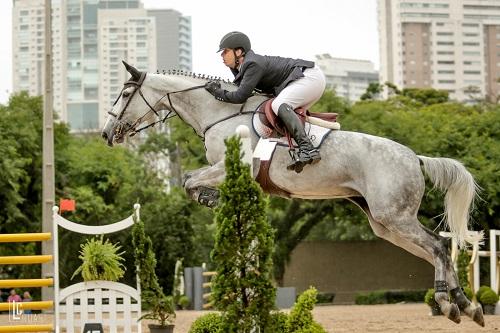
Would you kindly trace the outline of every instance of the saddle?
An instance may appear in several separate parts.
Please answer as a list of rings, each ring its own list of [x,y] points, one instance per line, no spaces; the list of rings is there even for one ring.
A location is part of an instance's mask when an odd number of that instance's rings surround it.
[[[272,109],[272,104],[274,97],[263,102],[258,109],[259,118],[263,125],[273,129],[276,133],[277,136],[289,138],[289,134],[284,125]],[[307,121],[314,124],[330,128],[337,129],[338,124],[335,124],[337,119],[338,113],[321,113],[311,112],[303,107],[300,107],[294,110],[303,124]]]

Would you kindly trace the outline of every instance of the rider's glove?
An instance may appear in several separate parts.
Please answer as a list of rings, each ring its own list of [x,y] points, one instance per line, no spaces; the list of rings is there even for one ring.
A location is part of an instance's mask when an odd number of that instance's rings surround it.
[[[220,82],[216,81],[210,81],[206,83],[204,88],[211,94],[215,97],[220,100],[223,92]]]

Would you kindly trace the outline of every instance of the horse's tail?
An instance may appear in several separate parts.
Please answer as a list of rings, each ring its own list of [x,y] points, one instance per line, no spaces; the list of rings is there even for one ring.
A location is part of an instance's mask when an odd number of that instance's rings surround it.
[[[447,158],[433,158],[422,156],[418,156],[423,165],[424,172],[427,174],[435,186],[446,193],[445,198],[445,209],[444,220],[456,240],[460,248],[464,247],[466,243],[473,244],[478,242],[482,242],[483,236],[482,231],[476,235],[472,235],[468,230],[468,224],[473,204],[479,188],[470,172],[465,168],[463,164],[455,160]]]

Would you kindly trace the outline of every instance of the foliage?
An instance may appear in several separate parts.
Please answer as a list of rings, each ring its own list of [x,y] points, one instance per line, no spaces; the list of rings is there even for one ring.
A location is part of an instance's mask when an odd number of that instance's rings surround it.
[[[328,90],[324,92],[324,93],[321,99],[312,106],[311,111],[316,112],[321,112],[336,113],[343,114],[348,113],[351,107],[348,101],[342,97],[338,96],[334,90]]]
[[[427,290],[427,291],[424,298],[424,302],[431,307],[435,307],[437,304],[437,302],[435,300],[435,292],[434,288],[431,288]]]
[[[366,293],[361,293],[356,295],[355,302],[357,304],[364,304],[368,305],[373,304],[393,304],[403,302],[420,302],[424,299],[426,292],[425,290],[408,290],[404,291],[377,291]]]
[[[121,255],[125,252],[118,253],[122,246],[110,243],[109,239],[103,240],[102,234],[100,237],[96,237],[89,240],[85,244],[81,245],[81,249],[79,257],[82,261],[81,266],[73,273],[72,280],[76,275],[81,274],[84,281],[100,280],[117,281],[123,276],[125,267],[122,262],[124,260]]]
[[[264,331],[266,333],[273,333],[286,332],[286,324],[288,319],[288,315],[286,313],[278,311],[275,311],[271,312],[270,317],[269,324]]]
[[[485,285],[481,286],[480,286],[479,290],[476,293],[476,298],[478,302],[484,305],[491,304],[495,304],[498,300],[498,296],[496,292],[490,287]],[[494,301],[495,299],[496,297],[496,301]]]
[[[408,97],[424,105],[429,105],[436,104],[445,103],[449,101],[449,95],[448,91],[442,90],[438,90],[430,88],[425,89],[413,88],[404,88],[401,93],[402,96]]]
[[[305,291],[298,297],[297,301],[292,308],[287,320],[286,325],[286,332],[311,332],[315,333],[326,332],[319,324],[315,322],[312,315],[312,311],[316,302],[317,291],[315,287],[311,287]]]
[[[481,295],[486,291],[492,289],[489,286],[484,285],[480,286],[480,287],[476,293],[476,298],[479,302],[480,301]]]
[[[460,287],[465,288],[469,286],[470,284],[468,280],[468,274],[470,258],[466,250],[460,250],[458,257],[457,264],[458,271],[457,273]]]
[[[195,320],[190,328],[189,333],[222,333],[221,326],[222,328],[222,316],[218,313],[208,313],[199,317]]]
[[[485,290],[481,295],[479,299],[479,302],[484,305],[494,305],[498,302],[499,298],[498,294],[496,293],[490,288],[490,289]]]
[[[220,195],[219,204],[215,211],[215,220],[217,224],[217,233],[212,256],[217,272],[212,282],[212,295],[216,309],[223,311],[223,331],[228,332],[250,332],[257,327],[264,327],[268,324],[269,313],[274,304],[275,290],[271,283],[271,258],[273,243],[273,232],[266,218],[267,203],[259,186],[252,178],[250,174],[249,166],[241,161],[240,141],[238,137],[232,137],[225,140],[226,146],[226,155],[225,159],[226,177],[224,181],[220,186]]]
[[[157,294],[149,293],[146,299],[147,304],[150,304],[151,307],[149,312],[141,316],[138,320],[148,319],[157,321],[160,326],[163,327],[173,323],[176,316],[175,313],[175,307],[172,296],[163,296],[159,297]]]
[[[137,267],[141,288],[141,299],[151,299],[151,294],[156,295],[160,300],[165,296],[161,287],[159,284],[157,275],[155,270],[157,262],[150,237],[145,234],[144,225],[143,221],[140,219],[134,214],[134,224],[132,228],[132,242],[134,249],[135,266]]]
[[[472,300],[474,296],[474,294],[471,288],[467,286],[468,287],[463,287],[463,291],[465,295],[468,298],[466,299]]]
[[[378,82],[370,82],[365,92],[361,95],[360,99],[363,100],[374,100],[378,98],[382,92],[383,90],[383,85],[382,85]]]

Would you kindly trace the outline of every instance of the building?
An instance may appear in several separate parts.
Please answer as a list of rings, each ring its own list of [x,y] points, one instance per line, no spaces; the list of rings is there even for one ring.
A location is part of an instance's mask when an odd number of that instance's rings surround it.
[[[499,94],[500,62],[500,2],[491,0],[378,0],[378,10],[381,64],[380,69],[381,82],[389,81],[400,87],[417,88],[429,87],[448,91],[451,98],[464,101],[471,99],[471,92],[477,91],[480,96],[487,96],[494,101]]]
[[[155,72],[157,68],[156,49],[156,23],[154,17],[148,17],[145,9],[139,8],[137,9],[119,10],[113,9],[99,10],[98,16],[99,28],[97,37],[98,43],[100,84],[99,95],[99,128],[103,127],[107,115],[123,86],[131,75],[123,68],[122,59],[142,71]]]
[[[371,61],[363,60],[336,58],[331,57],[329,54],[323,54],[321,55],[316,55],[316,62],[323,71],[326,79],[326,88],[335,90],[338,96],[342,96],[350,101],[357,101],[366,90],[370,82],[378,82],[379,78],[378,71],[374,70],[374,65]]]
[[[26,91],[33,96],[42,95],[44,91],[44,66],[45,44],[45,11],[44,0],[13,0],[12,41],[13,52],[12,63],[12,79],[14,92]],[[61,30],[62,9],[60,1],[53,1],[52,8],[52,23],[53,83],[54,96],[53,101],[55,109],[60,111],[63,107],[64,86],[61,78],[65,77],[64,67],[62,64],[62,28]]]
[[[90,132],[99,131],[112,104],[128,76],[120,61],[124,59],[141,70],[156,71],[163,63],[158,64],[157,59],[165,60],[169,68],[191,69],[191,20],[172,10],[152,10],[150,16],[140,0],[52,0],[52,8],[54,109],[62,121],[69,123],[73,132]],[[13,0],[13,92],[25,90],[31,95],[43,95],[44,29],[44,0]],[[159,35],[156,31],[157,23],[163,28]],[[164,57],[168,49],[174,58]],[[162,46],[157,51],[157,45]]]
[[[151,9],[147,11],[148,16],[156,18],[156,43],[157,47],[156,57],[159,70],[178,69],[188,71],[192,71],[192,56],[191,33],[191,18],[183,15],[177,11],[170,9]]]

